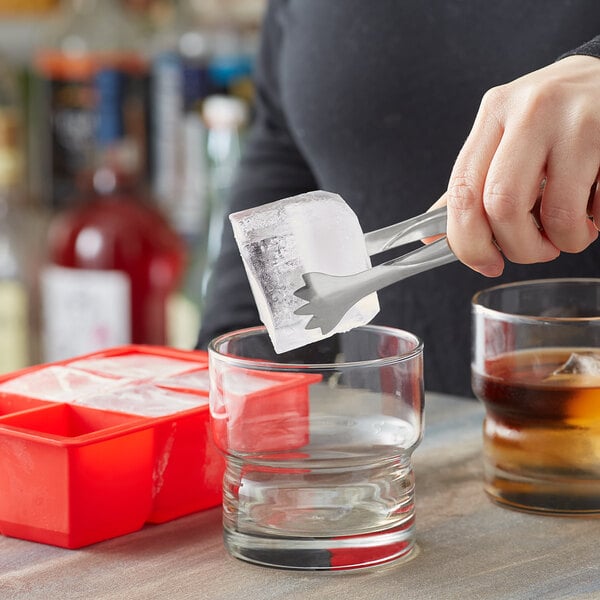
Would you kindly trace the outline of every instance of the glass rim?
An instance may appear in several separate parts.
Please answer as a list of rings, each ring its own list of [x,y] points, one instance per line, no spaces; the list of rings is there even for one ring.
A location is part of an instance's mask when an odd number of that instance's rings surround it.
[[[554,278],[525,280],[500,284],[480,290],[473,295],[471,299],[471,304],[472,310],[507,320],[528,322],[535,323],[554,323],[600,322],[600,316],[579,316],[575,317],[571,316],[531,315],[499,310],[492,308],[481,303],[480,299],[483,295],[497,292],[512,288],[527,287],[534,288],[549,284],[557,284],[566,283],[578,285],[589,284],[597,284],[600,288],[600,278],[595,278],[575,277],[573,278],[565,277],[563,278]]]
[[[387,366],[408,361],[423,354],[424,343],[416,334],[397,328],[378,325],[363,325],[349,331],[370,331],[374,333],[387,334],[395,338],[412,339],[416,346],[410,351],[391,356],[365,360],[334,363],[282,363],[266,360],[242,357],[225,354],[217,349],[217,345],[221,343],[226,339],[236,336],[249,336],[259,334],[269,336],[265,326],[257,326],[239,329],[219,335],[211,340],[208,346],[209,357],[214,354],[221,360],[232,366],[250,368],[261,371],[311,371],[344,370],[360,368],[369,368]],[[334,334],[343,335],[350,332]]]

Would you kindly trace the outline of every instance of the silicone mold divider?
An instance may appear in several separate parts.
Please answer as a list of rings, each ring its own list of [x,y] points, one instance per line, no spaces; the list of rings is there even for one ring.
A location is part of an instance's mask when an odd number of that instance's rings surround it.
[[[0,395],[0,417],[14,413],[29,410],[43,406],[47,406],[48,402],[36,399],[21,396],[12,394],[7,394],[5,395]]]

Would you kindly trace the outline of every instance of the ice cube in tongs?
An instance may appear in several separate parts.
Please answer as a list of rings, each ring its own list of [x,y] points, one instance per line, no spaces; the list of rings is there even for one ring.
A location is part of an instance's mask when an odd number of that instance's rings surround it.
[[[444,238],[371,269],[370,256],[395,247],[445,232],[446,209],[440,209],[364,235],[355,213],[339,195],[323,191],[314,191],[267,204],[230,215],[235,236],[262,322],[266,325],[276,352],[284,352],[370,322],[380,310],[376,291],[401,279],[456,259]]]

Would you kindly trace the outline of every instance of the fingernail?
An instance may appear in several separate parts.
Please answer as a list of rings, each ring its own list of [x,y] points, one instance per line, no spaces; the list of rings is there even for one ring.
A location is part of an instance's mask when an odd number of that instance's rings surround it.
[[[540,258],[539,262],[549,262],[557,258],[560,254],[560,250],[557,248],[549,248],[545,254],[543,258]]]
[[[495,264],[490,264],[482,266],[474,266],[472,267],[474,270],[487,277],[496,277],[500,276],[503,272],[504,268],[504,264],[493,263]]]

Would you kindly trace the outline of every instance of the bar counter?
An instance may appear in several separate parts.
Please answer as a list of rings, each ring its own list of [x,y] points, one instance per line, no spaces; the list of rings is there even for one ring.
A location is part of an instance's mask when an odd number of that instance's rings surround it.
[[[435,394],[427,394],[425,436],[414,457],[417,486],[417,554],[407,562],[378,569],[331,573],[277,570],[248,564],[228,556],[222,544],[220,509],[212,509],[77,550],[69,550],[0,536],[0,600],[152,600],[156,599],[235,600],[246,598],[254,600],[325,600],[332,598],[382,600],[473,600],[600,599],[600,519],[535,516],[504,509],[490,502],[482,490],[481,445],[482,406],[476,401]]]

